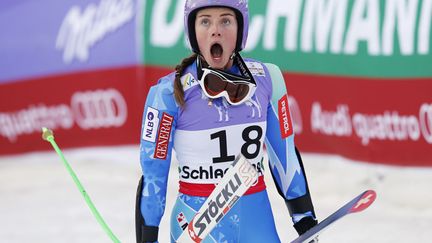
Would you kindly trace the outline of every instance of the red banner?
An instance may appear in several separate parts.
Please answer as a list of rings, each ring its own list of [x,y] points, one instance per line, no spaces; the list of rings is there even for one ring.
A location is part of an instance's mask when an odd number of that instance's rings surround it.
[[[142,80],[144,68],[131,67],[83,72],[10,83],[1,85],[0,94],[1,99],[0,106],[0,154],[9,154],[37,150],[50,149],[49,145],[41,139],[41,127],[47,127],[53,130],[57,141],[61,147],[76,147],[94,145],[107,145],[139,143],[141,119],[145,98],[150,84]]]
[[[285,73],[289,96],[289,104],[296,135],[296,142],[301,151],[335,154],[358,160],[409,166],[432,166],[432,79],[377,79],[325,76]],[[160,77],[167,74],[172,69],[153,67],[130,67],[111,70],[103,70],[51,77],[13,83],[2,85],[0,91],[0,154],[16,153],[50,148],[41,138],[41,127],[45,126],[54,130],[59,146],[66,147],[125,144],[139,144],[139,138],[143,107],[148,89]]]
[[[284,75],[292,102],[290,101],[291,109],[293,116],[298,135],[296,139],[298,146],[305,151],[338,154],[357,160],[403,165],[432,166],[432,79],[376,79],[310,75],[289,73]]]

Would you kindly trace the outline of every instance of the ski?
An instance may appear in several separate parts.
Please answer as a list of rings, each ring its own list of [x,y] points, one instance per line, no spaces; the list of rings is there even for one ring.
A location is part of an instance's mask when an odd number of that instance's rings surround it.
[[[305,242],[307,243],[311,241],[320,234],[331,225],[335,222],[344,217],[352,213],[356,213],[364,210],[372,204],[376,198],[376,192],[372,190],[367,190],[356,197],[332,214],[300,236],[290,243],[301,243]]]
[[[218,184],[199,210],[188,224],[184,226],[185,229],[177,240],[177,243],[197,243],[201,242],[230,210],[244,193],[258,180],[258,173],[254,167],[243,155],[239,155],[231,165],[222,179]]]

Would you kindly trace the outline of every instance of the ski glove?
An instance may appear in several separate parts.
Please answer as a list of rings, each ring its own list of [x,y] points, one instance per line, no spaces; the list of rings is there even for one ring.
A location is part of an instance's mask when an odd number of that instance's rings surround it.
[[[141,236],[137,235],[137,242],[140,243],[152,243],[157,242],[158,238],[158,232],[159,228],[154,226],[149,226],[141,225]]]
[[[310,217],[303,217],[301,220],[294,224],[294,227],[300,236],[301,235],[303,234],[318,223],[318,221],[309,216]]]
[[[311,228],[315,226],[318,222],[318,221],[309,216],[307,217],[303,217],[301,220],[294,224],[294,227],[300,236],[301,235],[303,234]],[[318,237],[315,238],[308,242],[310,243],[317,243],[318,241]]]

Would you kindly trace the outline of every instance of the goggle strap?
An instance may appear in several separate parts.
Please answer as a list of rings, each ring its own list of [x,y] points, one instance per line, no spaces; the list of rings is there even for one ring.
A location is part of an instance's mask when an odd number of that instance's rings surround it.
[[[203,74],[202,73],[201,77],[203,76],[206,70],[207,71],[213,74],[221,77],[227,81],[233,83],[245,83],[252,84],[249,79],[239,76],[225,72],[220,70],[216,70],[209,68],[202,68],[202,70],[204,70]],[[231,77],[232,79],[228,78]],[[225,76],[230,76],[228,77]]]
[[[252,82],[255,86],[256,84],[256,83],[253,77],[253,76],[245,63],[243,59],[238,52],[237,54],[236,52],[236,56],[234,57],[234,61],[236,61],[241,73],[246,76],[249,77],[251,84]]]

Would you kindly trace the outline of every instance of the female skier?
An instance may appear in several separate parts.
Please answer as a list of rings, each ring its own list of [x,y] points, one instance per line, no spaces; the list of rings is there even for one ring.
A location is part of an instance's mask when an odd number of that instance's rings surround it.
[[[171,215],[171,241],[175,242],[217,184],[237,155],[241,153],[252,163],[259,173],[259,180],[254,184],[202,242],[274,243],[280,241],[277,233],[263,175],[264,143],[269,157],[271,172],[279,193],[284,199],[291,215],[294,226],[298,233],[302,234],[317,223],[300,155],[295,146],[293,129],[289,112],[285,84],[280,74],[269,71],[271,65],[250,59],[243,59],[239,53],[245,46],[248,33],[248,4],[246,0],[186,0],[184,16],[185,32],[194,55],[184,59],[176,68],[176,71],[162,78],[149,91],[144,109],[140,150],[140,161],[143,174],[138,186],[136,206],[136,224],[137,242],[157,242],[160,221],[165,209],[168,174],[171,160],[172,149],[176,150],[176,157],[179,163],[179,193]]]

